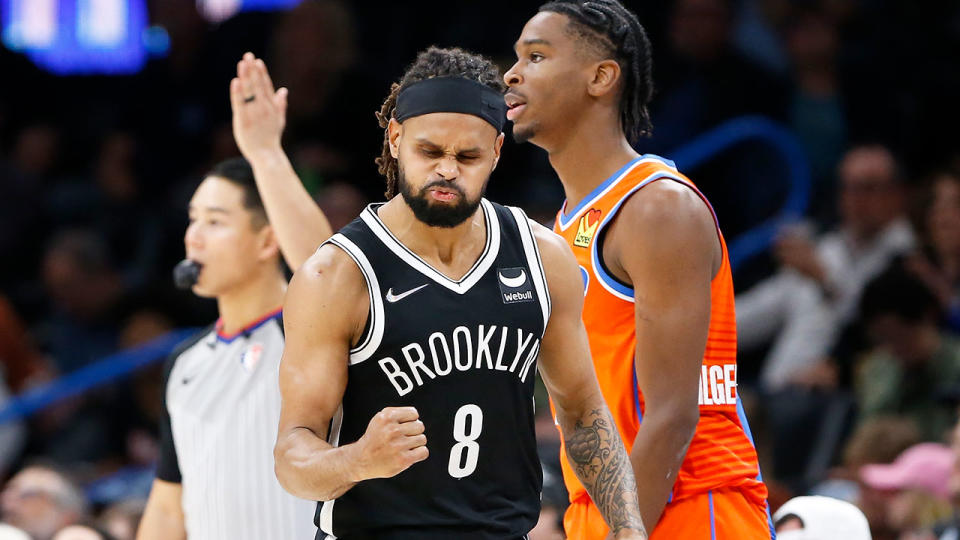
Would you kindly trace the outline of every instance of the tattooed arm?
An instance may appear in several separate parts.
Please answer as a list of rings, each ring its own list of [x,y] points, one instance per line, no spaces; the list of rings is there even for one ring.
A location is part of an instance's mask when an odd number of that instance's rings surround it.
[[[577,476],[610,526],[613,533],[617,534],[620,529],[633,527],[643,531],[643,526],[640,518],[635,479],[628,456],[608,410],[601,400],[602,408],[593,409],[576,419],[571,427],[571,418],[562,418],[558,406],[558,418],[564,437],[566,456]],[[637,514],[632,514],[634,508]]]
[[[637,489],[629,458],[600,391],[591,360],[587,338],[581,317],[583,300],[581,279],[573,255],[562,239],[544,228],[534,224],[535,234],[542,257],[553,309],[541,345],[539,368],[556,409],[557,416],[564,438],[569,462],[617,539],[641,539],[647,537],[638,506]]]

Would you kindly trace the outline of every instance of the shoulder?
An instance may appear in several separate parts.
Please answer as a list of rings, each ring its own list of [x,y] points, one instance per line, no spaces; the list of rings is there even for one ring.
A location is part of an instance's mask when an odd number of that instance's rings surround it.
[[[368,303],[366,299],[368,294],[367,277],[355,260],[343,248],[331,243],[325,243],[295,272],[288,288],[284,303],[285,344],[290,345],[292,338],[308,341],[322,339],[328,335],[342,335],[345,339],[358,332],[366,318]]]
[[[358,254],[350,254],[343,246],[329,242],[322,245],[304,263],[294,274],[291,283],[291,287],[297,286],[297,288],[337,290],[345,288],[349,289],[363,286],[364,278],[358,263],[354,258]]]
[[[544,226],[531,220],[528,220],[541,257],[542,266],[551,298],[553,298],[555,306],[564,304],[562,299],[569,295],[582,302],[582,280],[576,259],[570,247],[563,238]]]
[[[215,324],[210,324],[176,345],[167,358],[164,365],[164,372],[163,379],[165,384],[169,378],[170,374],[175,366],[178,359],[185,353],[197,345],[206,337],[215,331]]]
[[[677,181],[665,179],[653,182],[639,190],[627,199],[618,213],[617,221],[628,221],[633,224],[647,227],[653,230],[667,232],[671,229],[683,231],[709,231],[711,235],[715,234],[715,222],[713,214],[705,200],[693,187]]]
[[[624,202],[606,235],[606,242],[613,250],[612,254],[619,259],[627,259],[631,253],[642,253],[645,258],[659,254],[669,255],[671,259],[677,257],[686,258],[687,253],[691,259],[700,258],[713,262],[720,253],[719,233],[714,215],[707,202],[693,187],[680,182],[665,179],[654,182],[633,194]]]
[[[575,259],[566,240],[548,228],[534,221],[527,218],[530,227],[542,257],[545,270],[554,264],[575,264]]]

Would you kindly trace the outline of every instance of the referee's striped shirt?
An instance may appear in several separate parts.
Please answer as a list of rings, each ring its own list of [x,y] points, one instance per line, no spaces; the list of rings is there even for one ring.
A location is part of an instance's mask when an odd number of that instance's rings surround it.
[[[280,311],[277,310],[233,335],[225,335],[214,325],[182,345],[171,355],[166,371],[163,420],[161,424],[161,455],[157,476],[161,480],[182,484],[182,503],[188,539],[223,540],[313,539],[317,531],[312,521],[316,503],[297,498],[283,490],[275,476],[273,450],[277,435],[280,410],[278,370],[284,343]]]

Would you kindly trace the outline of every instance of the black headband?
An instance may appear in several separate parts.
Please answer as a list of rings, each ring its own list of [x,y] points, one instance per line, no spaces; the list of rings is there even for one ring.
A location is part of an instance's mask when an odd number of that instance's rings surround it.
[[[409,118],[426,114],[441,112],[461,113],[473,115],[483,119],[495,127],[498,132],[502,132],[507,108],[502,95],[490,87],[475,81],[460,77],[435,77],[413,83],[403,89],[398,95],[395,116],[396,120],[401,123]]]

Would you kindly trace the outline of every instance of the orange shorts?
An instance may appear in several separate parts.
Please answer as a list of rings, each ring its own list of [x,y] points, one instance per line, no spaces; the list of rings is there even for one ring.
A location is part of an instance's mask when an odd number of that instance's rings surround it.
[[[668,504],[665,508],[658,523],[650,536],[650,540],[770,540],[774,537],[768,511],[765,505],[760,507],[738,490],[726,489],[693,495]],[[568,540],[605,540],[609,530],[598,510],[586,496],[570,504],[564,516],[564,527]]]

